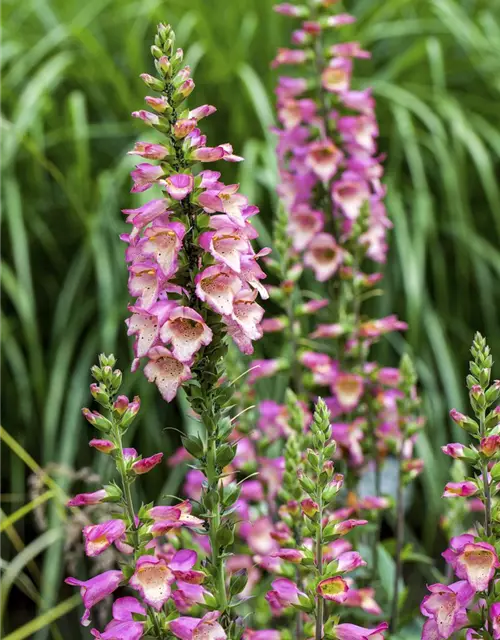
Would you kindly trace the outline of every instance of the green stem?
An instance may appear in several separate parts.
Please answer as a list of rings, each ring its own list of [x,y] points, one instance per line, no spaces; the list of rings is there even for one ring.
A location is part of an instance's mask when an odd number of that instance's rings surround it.
[[[402,553],[404,541],[404,532],[405,528],[404,517],[403,487],[402,476],[403,453],[406,435],[404,430],[403,435],[398,454],[398,474],[396,504],[396,546],[394,584],[391,614],[391,633],[396,634],[398,627],[399,601],[399,585],[402,573]]]
[[[323,568],[323,504],[322,489],[319,487],[317,495],[319,521],[316,533],[316,563],[319,579],[322,580]],[[315,640],[322,640],[323,636],[324,602],[324,598],[318,595],[317,600],[316,617]],[[318,466],[320,473],[323,466],[323,454],[322,449],[319,455]]]
[[[486,460],[483,460],[481,467],[483,484],[485,513],[484,516],[484,525],[485,533],[488,538],[492,536],[492,503],[490,485],[488,478],[488,465]],[[482,439],[486,434],[485,413],[484,408],[480,413],[480,435]],[[485,610],[486,618],[484,624],[485,630],[488,631],[489,627],[489,621],[490,617],[489,610],[489,605],[487,605]],[[493,589],[493,585],[494,581],[491,581],[488,588],[488,595],[491,596]]]
[[[215,581],[216,591],[220,601],[220,608],[222,614],[228,609],[228,601],[226,589],[225,572],[225,566],[224,559],[220,557],[220,550],[217,543],[217,534],[221,526],[221,517],[219,488],[220,478],[216,468],[216,436],[214,433],[209,439],[209,447],[207,465],[207,471],[208,491],[211,495],[216,496],[216,503],[213,508],[213,511],[209,520],[209,536],[211,544],[212,563],[215,568]]]

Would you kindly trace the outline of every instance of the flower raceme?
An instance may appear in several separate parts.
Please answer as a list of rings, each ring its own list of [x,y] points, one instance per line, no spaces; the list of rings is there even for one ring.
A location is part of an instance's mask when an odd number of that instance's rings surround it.
[[[142,78],[148,87],[159,93],[159,97],[146,97],[146,102],[153,111],[137,111],[132,114],[166,137],[161,145],[138,141],[130,153],[159,163],[140,162],[132,173],[134,194],[154,188],[162,191],[162,197],[157,197],[137,208],[123,210],[132,231],[122,236],[127,243],[126,259],[129,264],[129,291],[136,301],[129,307],[131,314],[127,321],[129,335],[135,336],[133,370],[137,369],[142,359],[147,359],[144,371],[149,380],[155,382],[165,400],[169,402],[174,398],[180,385],[191,378],[200,353],[214,340],[214,326],[221,323],[240,349],[247,354],[253,353],[252,343],[262,336],[261,321],[264,311],[256,301],[257,296],[268,297],[261,281],[265,276],[257,260],[268,253],[266,248],[255,254],[251,243],[258,235],[250,220],[258,211],[239,190],[239,184],[224,185],[218,171],[197,169],[198,165],[218,161],[238,162],[244,159],[234,154],[230,143],[209,148],[198,122],[216,111],[215,107],[204,105],[190,110],[183,104],[194,88],[189,67],[182,66],[183,54],[181,49],[174,50],[174,34],[169,26],[159,25],[152,51],[159,78],[143,73]]]
[[[500,394],[498,381],[490,382],[493,360],[489,348],[481,334],[476,334],[471,351],[473,357],[467,382],[474,418],[467,416],[454,409],[450,413],[452,420],[472,436],[476,443],[466,446],[459,443],[452,443],[441,448],[445,454],[470,464],[474,472],[474,477],[446,484],[443,498],[468,498],[473,496],[480,501],[483,523],[478,522],[470,532],[450,538],[449,547],[442,555],[459,580],[449,585],[435,584],[428,587],[430,594],[423,599],[421,606],[422,614],[427,618],[422,635],[423,640],[448,639],[461,629],[467,630],[466,639],[493,638],[497,640],[500,636],[498,622],[499,609],[498,605],[500,577],[500,530],[492,508],[493,501],[499,490],[500,468],[498,442],[499,416],[498,407],[494,406]]]

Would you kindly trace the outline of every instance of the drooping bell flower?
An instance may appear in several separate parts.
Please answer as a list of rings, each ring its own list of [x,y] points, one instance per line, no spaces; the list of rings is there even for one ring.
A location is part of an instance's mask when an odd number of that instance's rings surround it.
[[[168,318],[161,328],[160,333],[160,337],[164,344],[171,344],[171,354],[178,360],[183,363],[189,363],[202,346],[210,345],[213,335],[212,330],[208,327],[200,314],[188,307],[179,307],[173,309],[169,314]]]
[[[102,489],[91,493],[78,494],[67,502],[67,507],[75,507],[80,506],[93,505],[101,503],[107,496],[106,490]]]
[[[336,640],[383,640],[384,636],[383,632],[388,629],[388,624],[386,622],[382,622],[375,629],[369,629],[348,623],[342,623],[335,626],[333,632]]]
[[[465,612],[465,608],[472,600],[475,594],[474,589],[465,581],[460,581],[448,586],[440,584],[434,584],[427,587],[431,594],[425,597],[421,604],[421,611],[424,616],[433,620],[438,638],[448,638],[464,624],[463,615]],[[429,625],[428,632],[432,631],[433,625]]]
[[[467,534],[452,538],[450,542],[450,547],[442,554],[445,559],[453,568],[458,578],[465,580],[478,592],[487,590],[490,583],[495,574],[495,570],[500,567],[498,557],[494,547],[488,543],[482,541],[474,542],[474,536]]]
[[[142,556],[137,560],[134,573],[130,579],[129,586],[138,591],[146,603],[159,611],[170,597],[171,593],[171,586],[175,579],[174,575],[164,560],[153,556]]]
[[[349,587],[344,579],[339,576],[328,578],[319,582],[316,590],[319,595],[326,600],[341,603],[345,601]]]
[[[150,382],[155,382],[163,398],[168,402],[174,398],[180,385],[185,381],[191,378],[191,372],[189,366],[175,358],[171,351],[161,346],[157,346],[150,349],[148,353],[149,361],[144,370],[146,376]]]
[[[70,585],[80,587],[80,593],[85,607],[85,611],[80,623],[84,626],[89,625],[90,611],[91,608],[110,595],[119,587],[124,578],[122,572],[117,570],[110,570],[96,576],[86,581],[82,581],[72,577],[66,578],[65,582]]]
[[[85,541],[85,552],[87,556],[92,557],[99,555],[107,549],[114,542],[122,537],[126,530],[126,526],[123,520],[110,520],[100,524],[87,526],[83,528],[83,533]]]
[[[169,629],[172,634],[181,640],[226,640],[227,636],[224,630],[218,621],[220,614],[217,610],[205,614],[201,619],[197,618],[182,616],[177,618],[169,623]]]

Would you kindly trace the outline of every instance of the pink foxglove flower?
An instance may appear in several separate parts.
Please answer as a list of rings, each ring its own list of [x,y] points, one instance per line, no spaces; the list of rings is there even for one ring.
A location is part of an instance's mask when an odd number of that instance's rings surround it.
[[[478,491],[478,487],[474,482],[470,481],[465,481],[463,482],[451,482],[446,484],[444,492],[443,497],[451,498],[460,497],[469,497],[476,494]]]
[[[164,560],[153,556],[141,556],[136,563],[135,571],[129,582],[129,586],[137,590],[146,603],[159,611],[171,595],[171,586],[175,579],[174,575]]]
[[[435,584],[428,587],[431,595],[425,597],[421,605],[421,611],[423,615],[432,620],[433,624],[428,625],[424,632],[423,636],[424,640],[429,640],[433,637],[444,638],[448,638],[466,623],[467,618],[464,619],[465,608],[470,602],[474,596],[474,589],[465,581],[461,581],[448,586],[440,584]]]
[[[87,556],[92,557],[99,555],[109,547],[114,542],[122,537],[126,529],[125,523],[121,520],[111,520],[97,525],[91,525],[84,527],[83,532],[85,543],[85,552]]]
[[[370,629],[364,628],[353,624],[345,623],[336,625],[334,629],[334,637],[338,640],[383,640],[384,636],[384,631],[388,629],[388,624],[382,621],[376,628]]]
[[[67,507],[71,507],[100,504],[107,496],[107,493],[105,489],[103,489],[90,493],[78,494],[67,502]]]
[[[86,581],[81,581],[71,577],[65,580],[66,583],[74,586],[80,586],[80,593],[82,597],[85,608],[84,614],[81,620],[82,626],[88,626],[90,619],[90,609],[102,600],[112,594],[120,585],[123,581],[124,577],[121,571],[114,570],[110,570],[96,576]]]
[[[495,570],[500,567],[497,554],[494,547],[488,543],[480,541],[475,543],[474,536],[466,534],[451,539],[450,548],[442,554],[445,559],[453,568],[457,576],[462,579],[467,581],[476,591],[483,591],[487,590],[490,582],[495,574]]]
[[[344,579],[338,576],[328,578],[319,582],[317,588],[317,593],[326,600],[341,603],[346,599],[349,587]]]

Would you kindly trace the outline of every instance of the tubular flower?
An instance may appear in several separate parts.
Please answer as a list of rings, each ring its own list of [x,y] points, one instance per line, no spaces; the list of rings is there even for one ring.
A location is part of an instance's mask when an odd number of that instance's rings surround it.
[[[214,339],[212,326],[223,327],[245,353],[253,352],[252,342],[262,336],[260,308],[256,303],[251,322],[242,321],[240,300],[244,300],[249,286],[267,294],[259,281],[265,276],[256,263],[258,256],[250,244],[258,235],[249,218],[258,212],[239,191],[239,184],[225,185],[219,180],[220,173],[206,170],[195,174],[194,164],[220,160],[235,162],[242,160],[227,143],[208,148],[206,138],[198,127],[199,120],[214,113],[215,108],[207,104],[189,111],[183,103],[194,87],[188,67],[182,67],[182,50],[173,50],[173,31],[161,24],[155,42],[155,63],[159,78],[143,74],[145,84],[159,93],[159,97],[147,97],[146,102],[155,112],[140,111],[132,114],[166,136],[163,144],[136,143],[132,153],[160,164],[140,163],[132,173],[134,184],[131,192],[142,192],[154,186],[163,191],[163,197],[154,199],[138,208],[123,210],[132,231],[121,237],[129,244],[126,254],[129,265],[129,292],[136,300],[130,308],[132,315],[127,321],[129,335],[135,335],[135,371],[141,358],[146,358],[145,375],[156,384],[167,403],[174,398],[180,385],[191,377],[202,352]]]
[[[115,570],[110,570],[96,576],[86,581],[81,581],[71,577],[64,580],[67,584],[80,587],[80,593],[82,597],[85,608],[84,614],[81,620],[82,626],[87,626],[90,621],[90,609],[102,600],[112,594],[119,586],[124,579],[122,572]]]

